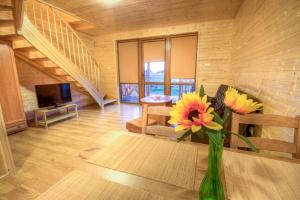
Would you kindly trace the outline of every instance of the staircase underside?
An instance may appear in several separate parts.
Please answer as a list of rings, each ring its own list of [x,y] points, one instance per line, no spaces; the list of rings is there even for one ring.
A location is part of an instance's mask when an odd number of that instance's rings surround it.
[[[86,70],[91,70],[94,66],[94,62],[88,62],[91,60],[85,60],[85,65],[90,64],[90,66],[78,66],[80,59],[74,55],[68,54],[68,50],[64,49],[62,54],[62,47],[64,42],[59,44],[57,39],[55,44],[50,36],[56,34],[56,38],[58,39],[56,27],[55,28],[56,32],[49,27],[51,26],[45,26],[47,29],[38,30],[32,23],[25,13],[22,19],[22,26],[17,30],[16,22],[14,19],[14,7],[10,0],[4,0],[0,2],[0,41],[5,41],[11,44],[16,56],[17,57],[32,65],[36,68],[61,81],[71,83],[73,87],[82,92],[88,93],[96,101],[99,106],[103,108],[105,105],[117,102],[117,99],[107,99],[99,87],[100,82],[95,80],[100,78],[99,74],[95,73],[86,74]],[[63,34],[63,30],[61,29],[62,38],[68,38],[68,43],[70,35]],[[47,23],[47,21],[33,21],[36,23]],[[61,21],[57,21],[56,17],[55,24],[61,23]],[[77,49],[73,46],[73,50],[77,53]],[[66,57],[66,50],[69,57]],[[71,39],[73,40],[73,34]],[[78,53],[80,50],[78,47]]]

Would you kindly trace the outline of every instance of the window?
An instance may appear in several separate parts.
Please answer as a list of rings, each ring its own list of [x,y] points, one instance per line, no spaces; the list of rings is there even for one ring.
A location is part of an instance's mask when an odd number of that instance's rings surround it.
[[[195,89],[195,83],[197,56],[198,37],[197,33],[189,33],[187,34],[173,35],[149,38],[135,39],[119,41],[117,43],[118,57],[119,73],[120,95],[120,101],[123,102],[138,103],[141,97],[154,95],[169,95],[173,97],[173,102],[176,102],[184,93],[193,92]]]
[[[146,85],[145,86],[145,96],[160,95],[164,95],[164,85],[154,84],[148,84]]]
[[[118,43],[118,59],[119,65],[120,93],[120,101],[122,102],[133,103],[138,103],[139,101],[138,72],[138,42],[136,41],[131,41],[127,42],[122,42]]]
[[[164,76],[165,66],[165,62],[146,62],[144,68],[144,78],[145,82],[164,82]]]
[[[185,93],[193,92],[195,90],[194,83],[194,79],[172,79],[171,82],[171,95],[173,99],[173,103],[175,102],[182,97],[182,94]]]
[[[138,103],[139,101],[139,95],[138,84],[120,84],[121,89],[120,90],[121,102],[134,103]]]
[[[143,46],[144,76],[144,96],[159,95],[164,95],[165,93],[165,86],[164,88],[165,80],[165,40],[159,40],[157,41],[145,41],[143,42]]]
[[[193,35],[191,36],[176,36],[171,39],[171,44],[172,48],[171,53],[171,95],[173,98],[173,102],[175,102],[181,97],[183,93],[193,92],[195,89],[194,85],[195,79],[195,74],[197,47],[197,36]]]

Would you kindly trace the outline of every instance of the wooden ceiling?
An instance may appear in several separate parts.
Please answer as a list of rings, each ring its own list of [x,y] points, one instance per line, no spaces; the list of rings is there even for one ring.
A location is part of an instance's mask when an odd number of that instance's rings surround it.
[[[107,33],[118,32],[140,29],[183,24],[214,20],[234,18],[243,0],[74,0],[70,1],[62,0],[44,0],[45,2],[69,12],[97,26],[96,27],[82,26],[78,25],[78,28],[87,33],[94,35]]]

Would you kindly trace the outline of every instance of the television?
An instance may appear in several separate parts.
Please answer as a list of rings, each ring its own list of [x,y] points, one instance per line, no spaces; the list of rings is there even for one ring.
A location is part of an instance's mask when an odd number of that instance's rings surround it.
[[[63,83],[59,84],[54,84],[40,85],[36,85],[35,87],[37,98],[39,108],[50,107],[57,107],[72,101],[72,97],[71,93],[70,84],[68,83]]]

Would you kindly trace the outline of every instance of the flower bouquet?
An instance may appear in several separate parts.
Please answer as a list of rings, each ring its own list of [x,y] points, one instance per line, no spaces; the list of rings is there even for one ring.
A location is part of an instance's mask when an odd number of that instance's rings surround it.
[[[256,151],[256,147],[244,136],[231,132],[223,127],[228,125],[231,119],[232,112],[240,114],[247,114],[262,108],[262,104],[255,102],[251,99],[248,99],[246,94],[239,94],[237,90],[231,87],[229,87],[225,94],[224,103],[226,108],[222,119],[211,106],[211,104],[208,100],[208,98],[205,94],[203,86],[202,85],[198,94],[196,92],[192,93],[183,94],[182,98],[178,101],[177,101],[170,114],[171,116],[169,123],[175,126],[175,131],[180,131],[185,130],[185,132],[182,136],[178,138],[178,143],[193,134],[197,134],[199,137],[203,137],[204,134],[208,135],[209,141],[208,166],[206,174],[200,186],[199,193],[199,199],[204,200],[224,200],[224,191],[221,176],[221,164],[222,160],[223,144],[225,136],[232,134],[238,137],[248,144],[253,151]]]

